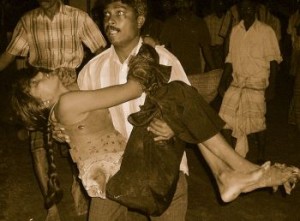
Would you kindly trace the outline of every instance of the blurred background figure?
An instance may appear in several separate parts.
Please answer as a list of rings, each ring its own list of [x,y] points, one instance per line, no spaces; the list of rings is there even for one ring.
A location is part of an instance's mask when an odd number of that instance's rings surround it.
[[[212,57],[215,63],[216,68],[223,68],[225,55],[224,57],[225,50],[224,47],[224,37],[219,35],[219,31],[221,27],[226,11],[226,6],[224,2],[224,0],[216,0],[212,1],[212,13],[204,17],[204,19],[207,25],[210,34],[211,40],[210,46],[211,48]]]
[[[293,76],[294,80],[294,85],[293,96],[291,104],[290,111],[291,112],[289,121],[293,124],[296,124],[299,132],[300,132],[300,1],[298,0],[297,0],[296,9],[296,11],[290,16],[288,26],[287,33],[290,35],[292,43],[292,53],[290,67],[290,75]]]
[[[205,70],[211,70],[215,68],[210,47],[210,37],[208,29],[203,19],[199,17],[194,13],[192,0],[175,0],[175,5],[176,13],[165,21],[163,27],[160,37],[160,42],[168,49],[178,58],[182,65],[187,75],[192,75],[202,73],[204,64],[201,64],[201,54],[200,49],[202,50],[205,60]]]
[[[243,0],[238,4],[239,14],[241,20],[239,24],[234,27],[230,35],[229,52],[226,58],[226,62],[220,86],[220,91],[224,96],[219,114],[226,123],[226,128],[233,132],[231,135],[237,139],[235,149],[241,156],[246,157],[248,150],[248,143],[247,136],[251,134],[255,135],[258,145],[258,154],[257,161],[262,163],[265,159],[266,132],[266,122],[265,117],[266,111],[266,102],[271,96],[275,87],[275,77],[278,70],[278,65],[282,60],[278,42],[275,33],[271,27],[258,20],[256,14],[257,6],[256,2],[249,0]]]

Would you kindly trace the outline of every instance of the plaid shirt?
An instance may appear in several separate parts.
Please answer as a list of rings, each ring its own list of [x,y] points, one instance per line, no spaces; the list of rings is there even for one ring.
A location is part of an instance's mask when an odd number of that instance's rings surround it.
[[[78,9],[60,3],[60,8],[54,16],[52,20],[45,15],[44,11],[40,8],[34,9],[23,16],[18,23],[14,31],[12,40],[6,50],[9,53],[16,56],[28,56],[29,62],[33,66],[53,69],[60,67],[77,68],[81,63],[84,56],[83,43],[93,52],[94,52],[101,48],[106,46],[106,42],[98,27],[88,15],[88,14]]]

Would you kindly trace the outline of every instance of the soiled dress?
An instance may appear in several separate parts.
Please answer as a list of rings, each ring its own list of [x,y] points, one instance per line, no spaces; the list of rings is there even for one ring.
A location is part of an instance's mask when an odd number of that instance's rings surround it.
[[[73,161],[76,163],[79,171],[79,177],[82,181],[82,183],[87,192],[90,197],[97,197],[106,198],[105,189],[106,191],[106,184],[109,178],[115,174],[119,169],[126,142],[124,138],[119,132],[114,129],[108,110],[100,110],[91,112],[90,113],[87,118],[71,125],[61,125],[65,129],[65,133],[70,137],[71,143],[69,143],[70,147],[69,151]],[[51,122],[57,122],[54,112],[52,110],[50,117]]]

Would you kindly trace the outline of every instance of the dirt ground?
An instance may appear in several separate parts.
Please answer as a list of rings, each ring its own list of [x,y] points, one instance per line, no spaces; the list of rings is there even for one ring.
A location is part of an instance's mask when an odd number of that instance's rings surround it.
[[[300,221],[300,186],[296,186],[291,195],[285,195],[282,190],[272,194],[271,189],[262,189],[246,194],[241,195],[237,200],[227,204],[221,203],[219,196],[209,170],[198,152],[193,148],[187,148],[187,154],[189,163],[190,175],[188,178],[189,188],[189,201],[187,217],[186,221]],[[0,221],[44,221],[46,213],[43,207],[43,200],[33,171],[31,155],[29,150],[28,141],[22,141],[18,140],[16,134],[17,128],[9,119],[10,115],[7,100],[7,86],[3,83],[6,79],[0,79],[1,85],[0,90],[2,97],[1,106],[0,149]],[[288,107],[291,88],[291,83],[287,75],[281,74],[278,79],[277,84],[277,96],[275,100],[269,104],[268,119],[267,158],[273,162],[277,162],[291,164],[300,167],[300,137],[296,132],[295,127],[287,124]],[[74,211],[74,205],[70,191],[72,179],[70,166],[67,159],[61,156],[60,152],[57,149],[56,156],[56,161],[61,182],[62,187],[64,191],[64,197],[58,206],[60,211],[62,221],[85,221],[87,217],[83,216],[77,217]],[[247,158],[253,161],[256,159],[256,149],[255,142],[250,142],[250,152]]]

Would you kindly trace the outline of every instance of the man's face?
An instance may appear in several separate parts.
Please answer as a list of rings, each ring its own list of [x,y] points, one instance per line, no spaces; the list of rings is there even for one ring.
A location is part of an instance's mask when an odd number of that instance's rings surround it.
[[[41,8],[45,10],[48,10],[54,7],[55,7],[59,0],[37,0]]]
[[[255,20],[256,10],[256,4],[249,0],[244,0],[239,3],[239,15],[241,19],[248,23],[250,23],[254,21]]]
[[[226,13],[226,8],[223,0],[216,0],[215,3],[215,10],[216,14],[218,17],[222,17],[222,15]]]
[[[140,33],[140,29],[142,26],[144,21],[144,17],[140,16],[138,17],[134,9],[128,5],[120,2],[115,2],[108,4],[104,10],[104,24],[105,32],[110,42],[115,46],[125,46],[129,44],[138,38]]]

